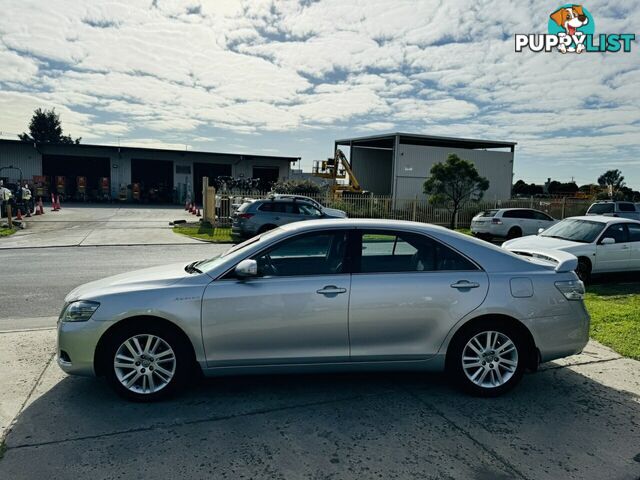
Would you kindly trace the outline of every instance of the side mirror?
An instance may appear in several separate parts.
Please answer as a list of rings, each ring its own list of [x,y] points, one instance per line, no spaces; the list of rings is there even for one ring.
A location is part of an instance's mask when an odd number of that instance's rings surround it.
[[[539,228],[537,232],[538,234],[538,235],[542,233],[545,229],[543,228]]]
[[[237,277],[242,278],[256,277],[258,274],[258,268],[256,260],[250,259],[246,259],[242,261],[235,267],[234,272]]]
[[[607,238],[603,238],[600,243],[603,245],[609,245],[614,244],[616,243],[615,239],[610,237],[605,237]]]

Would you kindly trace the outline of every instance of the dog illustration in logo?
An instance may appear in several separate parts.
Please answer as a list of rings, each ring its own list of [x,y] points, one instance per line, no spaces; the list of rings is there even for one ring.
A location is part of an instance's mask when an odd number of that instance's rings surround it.
[[[565,33],[560,33],[557,35],[562,36],[568,35],[571,37],[580,37],[585,34],[577,29],[588,24],[589,20],[583,11],[583,7],[580,5],[572,5],[561,8],[551,14],[550,17],[556,24],[565,30]],[[586,48],[583,43],[578,43],[576,48],[572,45],[568,47],[562,43],[557,47],[562,53],[571,52],[582,53]]]

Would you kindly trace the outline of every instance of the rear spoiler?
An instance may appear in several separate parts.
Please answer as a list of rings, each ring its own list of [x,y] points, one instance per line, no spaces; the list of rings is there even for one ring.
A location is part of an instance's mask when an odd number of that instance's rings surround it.
[[[539,249],[517,248],[507,250],[519,255],[543,259],[557,264],[555,267],[555,271],[560,273],[565,272],[575,271],[578,265],[578,261],[577,257],[565,251],[548,249]]]

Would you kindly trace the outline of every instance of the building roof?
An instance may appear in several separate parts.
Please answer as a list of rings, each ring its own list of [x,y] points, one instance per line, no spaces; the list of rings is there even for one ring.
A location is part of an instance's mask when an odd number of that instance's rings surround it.
[[[337,140],[336,145],[349,145],[388,148],[394,146],[396,137],[399,137],[399,142],[405,144],[445,147],[475,149],[512,148],[518,143],[514,142],[485,140],[416,134],[397,132],[391,133]]]
[[[115,145],[79,144],[67,144],[39,143],[36,147],[41,148],[53,147],[54,148],[65,148],[81,150],[89,148],[100,149],[115,152],[120,152],[124,150],[131,151],[162,152],[167,152],[179,154],[182,153],[188,153],[194,155],[219,155],[241,157],[261,158],[272,159],[283,159],[292,162],[297,162],[301,157],[295,157],[271,155],[236,153],[220,152],[212,152],[192,150],[182,150],[155,148],[135,147],[123,145],[119,146]],[[34,142],[8,139],[0,139],[0,145],[9,143],[14,144],[34,145]]]

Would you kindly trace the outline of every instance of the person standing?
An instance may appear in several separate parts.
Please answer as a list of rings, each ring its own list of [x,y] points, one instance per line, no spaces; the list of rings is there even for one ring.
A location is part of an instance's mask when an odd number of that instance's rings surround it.
[[[26,214],[30,215],[32,211],[33,213],[34,207],[32,193],[27,183],[26,182],[22,188],[22,202],[25,206],[27,210]]]
[[[0,179],[0,217],[4,217],[7,215],[6,208],[10,203],[12,197],[12,193],[9,189],[4,186],[4,182]]]

